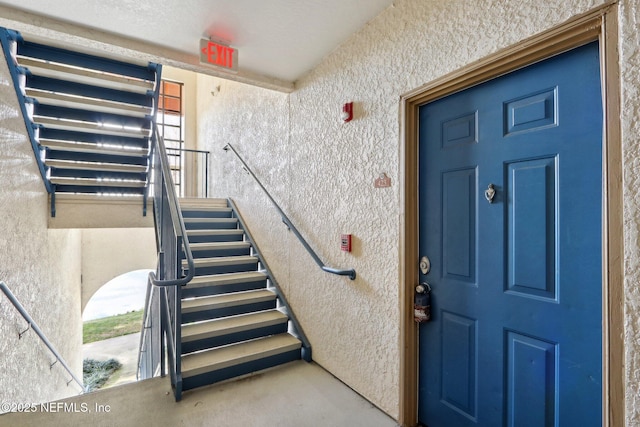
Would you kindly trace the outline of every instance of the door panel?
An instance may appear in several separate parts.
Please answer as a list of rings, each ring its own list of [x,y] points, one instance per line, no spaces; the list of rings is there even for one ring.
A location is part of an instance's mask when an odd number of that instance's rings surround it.
[[[508,230],[507,251],[507,268],[508,274],[507,291],[516,293],[522,296],[556,299],[556,257],[558,241],[555,226],[558,222],[556,205],[557,193],[557,157],[507,163],[506,189],[509,203],[507,218]]]
[[[476,204],[475,194],[477,185],[476,168],[453,171],[445,171],[442,175],[443,188],[442,219],[442,228],[444,235],[442,246],[443,273],[446,278],[472,284],[476,282],[476,256],[475,252],[476,244],[475,234]]]
[[[431,258],[431,272],[420,277],[432,287],[432,321],[420,326],[419,419],[427,426],[595,426],[601,424],[601,279],[602,118],[598,50],[596,42],[431,103],[420,108],[420,254]],[[496,192],[492,201],[485,200],[485,191],[491,183]]]

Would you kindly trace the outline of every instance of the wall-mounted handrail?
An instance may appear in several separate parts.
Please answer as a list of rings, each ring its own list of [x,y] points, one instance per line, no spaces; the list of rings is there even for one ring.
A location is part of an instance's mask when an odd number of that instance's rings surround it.
[[[283,221],[294,234],[316,263],[323,271],[333,274],[344,276],[348,276],[351,280],[355,280],[356,276],[356,271],[353,269],[338,269],[326,266],[300,233],[263,185],[240,155],[230,143],[227,143],[223,149],[226,151],[231,150],[241,162],[243,166],[254,179],[259,186],[264,192],[272,203],[280,215]]]
[[[14,306],[18,311],[41,340],[53,354],[73,379],[68,382],[74,381],[81,387],[83,392],[87,392],[87,389],[71,370],[62,356],[58,352],[47,338],[33,319],[4,282],[0,281],[0,288]]]

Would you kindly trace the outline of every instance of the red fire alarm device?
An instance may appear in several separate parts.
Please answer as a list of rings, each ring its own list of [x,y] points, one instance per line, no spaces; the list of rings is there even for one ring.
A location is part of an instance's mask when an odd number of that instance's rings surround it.
[[[353,102],[348,102],[343,105],[343,110],[341,118],[345,123],[351,121],[353,118]]]
[[[342,234],[341,237],[341,250],[347,252],[351,252],[352,246],[352,235],[350,234]]]

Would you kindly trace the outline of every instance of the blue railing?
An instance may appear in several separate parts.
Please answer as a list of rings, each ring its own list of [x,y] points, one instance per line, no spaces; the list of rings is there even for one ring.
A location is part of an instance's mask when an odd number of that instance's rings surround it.
[[[49,181],[47,176],[46,167],[43,160],[42,148],[40,147],[36,138],[36,127],[30,118],[29,112],[26,105],[31,102],[24,94],[20,84],[20,77],[24,71],[19,68],[12,53],[12,44],[21,40],[20,33],[0,27],[0,42],[2,46],[17,97],[18,101],[29,138],[46,191],[50,194],[54,194],[53,186]],[[56,215],[52,205],[52,216]]]
[[[176,400],[180,400],[182,389],[181,364],[181,288],[193,278],[195,269],[193,257],[167,159],[166,151],[163,140],[154,125],[151,155],[151,182],[154,194],[154,219],[157,231],[158,263],[156,272],[149,273],[144,319],[140,342],[140,350],[138,360],[138,377],[149,378],[159,374],[164,375],[164,356],[166,350],[167,364]],[[184,250],[187,264],[185,276],[182,262],[182,250]]]
[[[158,261],[156,271],[149,274],[145,302],[145,309],[141,334],[137,378],[143,379],[165,374],[165,366],[168,368],[176,400],[180,400],[182,391],[181,358],[181,298],[182,286],[191,281],[194,275],[195,265],[178,199],[165,144],[155,121],[161,76],[161,68],[157,68],[155,100],[149,160],[149,169],[147,188],[147,195],[152,191]],[[187,265],[183,268],[183,250]]]
[[[209,176],[209,164],[210,152],[202,150],[186,149],[166,147],[169,162],[173,175],[177,194],[181,197],[209,198],[208,188]],[[190,188],[189,184],[194,186]],[[194,182],[191,182],[190,177]]]
[[[225,151],[231,150],[241,162],[246,171],[250,174],[272,203],[281,217],[283,222],[294,234],[315,262],[324,271],[333,274],[343,276],[348,276],[351,280],[355,280],[356,276],[356,272],[355,269],[339,269],[327,266],[324,263],[307,242],[298,230],[263,185],[244,160],[231,144],[227,144],[224,148]]]

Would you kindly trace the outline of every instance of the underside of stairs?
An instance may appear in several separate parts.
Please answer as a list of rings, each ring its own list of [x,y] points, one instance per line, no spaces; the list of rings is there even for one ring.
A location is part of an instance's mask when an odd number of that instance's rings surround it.
[[[181,340],[182,390],[187,390],[231,378],[240,376],[301,358],[311,361],[311,349],[286,301],[232,201],[223,199],[181,199],[180,205],[195,264],[195,277],[181,290]],[[183,268],[188,267],[183,260]]]
[[[11,30],[0,29],[0,37],[22,110],[26,125],[47,190],[51,195],[51,215],[55,216],[55,195],[113,195],[139,198],[145,214],[149,172],[149,147],[157,100],[161,68],[158,64],[126,62],[46,45],[30,40]]]

